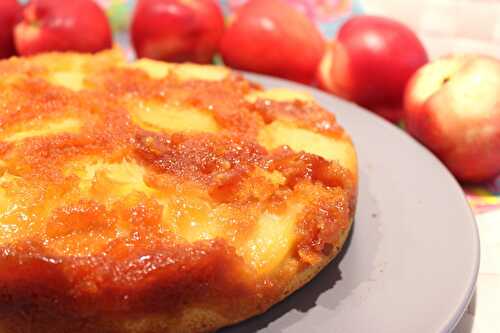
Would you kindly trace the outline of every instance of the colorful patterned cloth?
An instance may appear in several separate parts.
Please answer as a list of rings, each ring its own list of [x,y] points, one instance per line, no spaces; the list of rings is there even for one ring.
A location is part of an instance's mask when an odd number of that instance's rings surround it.
[[[476,214],[478,214],[493,211],[498,211],[500,215],[500,175],[496,179],[489,184],[486,184],[482,186],[465,186],[465,192],[471,206]]]
[[[361,0],[285,0],[293,6],[304,13],[309,17],[316,22],[321,31],[329,38],[333,37],[338,28],[345,20],[353,15],[362,13]],[[129,55],[133,57],[133,52],[130,47],[126,33],[132,11],[136,0],[95,0],[107,10],[113,29],[120,44],[124,45]],[[464,190],[471,206],[476,214],[479,214],[496,210],[500,213],[500,174],[495,180],[490,183],[479,186],[464,186]],[[243,5],[247,0],[221,0],[220,2],[225,14],[228,15],[233,11]]]

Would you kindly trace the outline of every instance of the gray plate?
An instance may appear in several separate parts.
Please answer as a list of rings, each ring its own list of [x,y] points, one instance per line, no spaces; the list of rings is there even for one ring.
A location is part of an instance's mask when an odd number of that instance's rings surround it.
[[[339,122],[351,135],[358,151],[360,174],[358,205],[353,232],[342,253],[310,283],[262,315],[222,331],[226,333],[247,332],[357,332],[404,333],[450,332],[463,314],[472,296],[479,266],[479,240],[475,221],[461,189],[452,176],[435,157],[403,131],[361,108],[312,88],[282,80],[246,73],[246,77],[267,87],[285,87],[311,92],[323,107],[335,113]]]

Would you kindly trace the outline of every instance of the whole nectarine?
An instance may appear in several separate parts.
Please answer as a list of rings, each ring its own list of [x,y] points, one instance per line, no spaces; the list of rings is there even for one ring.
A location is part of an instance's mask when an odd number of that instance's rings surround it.
[[[18,52],[22,55],[29,55],[42,52],[53,51],[66,51],[95,52],[112,47],[112,38],[111,29],[105,12],[92,0],[73,0],[69,1],[51,0],[32,0],[24,9],[23,21],[15,27],[15,42]]]
[[[323,88],[335,94],[359,104],[391,121],[398,121],[402,115],[402,102],[404,89],[407,81],[414,72],[428,61],[427,53],[415,33],[403,24],[392,19],[374,16],[364,15],[351,18],[340,28],[336,38],[326,53],[319,68],[318,79]]]
[[[218,48],[224,29],[224,20],[221,10],[214,0],[199,0],[195,1],[177,0],[139,0],[134,13],[131,28],[131,37],[137,56],[175,62],[189,61],[199,63],[210,63]]]
[[[252,0],[239,9],[235,14],[221,41],[221,53],[225,64],[234,68],[277,76],[305,83],[310,83],[314,80],[317,67],[321,59],[324,49],[324,39],[315,25],[303,14],[281,0]]]
[[[491,57],[472,55],[457,55],[439,59],[419,69],[410,80],[405,93],[405,119],[407,130],[437,155],[459,180],[476,182],[483,181],[500,174],[500,61]]]

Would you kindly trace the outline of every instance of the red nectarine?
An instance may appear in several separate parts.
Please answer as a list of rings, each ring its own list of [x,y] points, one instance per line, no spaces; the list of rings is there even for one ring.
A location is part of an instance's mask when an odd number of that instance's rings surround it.
[[[132,41],[138,57],[146,57],[161,60],[177,62],[189,61],[200,63],[210,63],[219,46],[220,39],[224,30],[224,19],[221,11],[217,4],[212,0],[187,1],[183,0],[140,0],[135,10],[131,27]]]
[[[350,18],[340,29],[336,39],[326,53],[319,68],[318,80],[323,88],[335,94],[359,104],[381,115],[391,121],[398,121],[402,115],[402,104],[403,92],[408,79],[417,69],[428,61],[427,53],[414,32],[400,22],[387,18],[363,15]]]
[[[111,29],[105,12],[92,0],[73,0],[69,1],[51,0],[33,0],[24,8],[24,20],[15,27],[15,42],[18,52],[22,55],[29,55],[42,52],[53,51],[66,51],[95,52],[112,47],[112,38]]]
[[[221,44],[221,53],[225,64],[234,68],[277,76],[305,83],[311,83],[314,79],[315,73],[324,50],[324,39],[315,25],[303,14],[281,0],[252,0],[238,10],[223,37]]]
[[[462,55],[442,58],[419,69],[410,80],[405,93],[405,118],[407,130],[437,155],[457,178],[462,181],[483,181],[500,174],[500,60],[485,56]]]

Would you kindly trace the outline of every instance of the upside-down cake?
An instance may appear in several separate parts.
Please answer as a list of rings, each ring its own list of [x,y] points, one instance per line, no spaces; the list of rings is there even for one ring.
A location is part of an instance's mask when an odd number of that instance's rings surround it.
[[[266,90],[223,67],[182,64],[177,65],[147,60],[128,63],[117,49],[93,55],[53,53],[27,58],[13,58],[0,63],[0,332],[207,332],[263,312],[314,277],[340,250],[349,232],[356,202],[357,171],[355,151],[349,137],[337,123],[334,116],[318,106],[309,94],[283,89]]]

